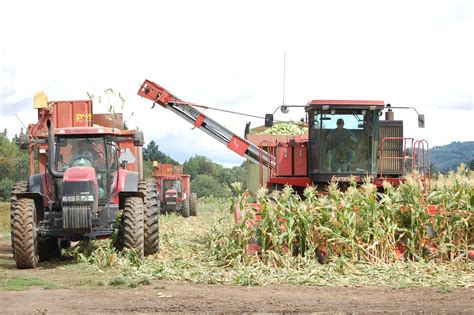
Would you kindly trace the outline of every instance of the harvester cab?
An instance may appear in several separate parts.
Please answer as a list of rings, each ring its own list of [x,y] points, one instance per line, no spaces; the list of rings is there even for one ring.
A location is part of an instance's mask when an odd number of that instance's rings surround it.
[[[374,178],[377,174],[377,153],[379,138],[379,115],[385,106],[383,101],[312,101],[306,107],[308,119],[309,146],[308,151],[308,175],[313,182],[328,182],[334,179],[342,180],[352,175],[361,177],[368,176]]]

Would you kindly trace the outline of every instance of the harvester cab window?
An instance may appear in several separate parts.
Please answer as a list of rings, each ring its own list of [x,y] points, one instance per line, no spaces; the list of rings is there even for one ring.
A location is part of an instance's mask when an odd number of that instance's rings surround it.
[[[310,167],[313,173],[342,174],[351,174],[364,175],[370,172],[371,168],[370,157],[371,149],[370,136],[370,115],[373,115],[369,111],[353,110],[348,109],[344,110],[341,109],[337,111],[322,110],[314,111],[312,119],[311,142],[312,161]]]

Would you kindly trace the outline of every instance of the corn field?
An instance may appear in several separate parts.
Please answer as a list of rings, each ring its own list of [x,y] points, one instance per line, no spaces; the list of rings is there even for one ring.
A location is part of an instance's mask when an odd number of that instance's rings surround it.
[[[457,172],[439,178],[431,183],[429,190],[425,193],[419,182],[413,177],[408,177],[405,182],[398,187],[393,187],[387,183],[384,187],[384,192],[380,193],[374,185],[368,182],[357,188],[355,182],[344,192],[340,191],[335,182],[330,184],[327,195],[319,196],[315,187],[308,187],[301,198],[288,186],[281,192],[275,191],[269,195],[262,189],[258,195],[258,207],[241,191],[239,184],[233,185],[237,192],[241,218],[230,233],[228,242],[233,245],[233,249],[227,259],[241,257],[243,261],[251,261],[253,254],[267,264],[276,264],[285,256],[311,257],[322,262],[334,261],[340,258],[353,262],[382,263],[391,263],[397,261],[423,261],[450,262],[466,258],[469,250],[474,250],[474,199],[473,195],[474,175],[461,166]]]
[[[160,253],[141,259],[132,251],[117,252],[108,241],[92,242],[86,247],[75,246],[65,254],[74,256],[78,263],[87,265],[100,273],[100,285],[135,287],[156,279],[212,284],[263,285],[274,283],[344,286],[437,287],[443,290],[458,287],[471,287],[474,282],[474,263],[466,258],[466,252],[473,243],[473,174],[461,168],[458,172],[433,180],[426,195],[414,179],[407,179],[406,183],[397,188],[386,186],[384,193],[379,193],[369,182],[359,187],[353,185],[345,192],[339,191],[333,182],[326,196],[318,196],[314,187],[307,188],[302,199],[289,188],[267,195],[262,190],[258,197],[262,219],[255,221],[255,209],[244,210],[249,200],[238,184],[234,184],[238,197],[232,199],[232,205],[222,199],[200,198],[200,216],[185,219],[176,215],[163,215],[160,220]],[[234,221],[235,201],[240,204],[242,211],[241,222]],[[436,205],[437,215],[426,214],[426,204]],[[258,244],[257,250],[248,253],[251,244]]]

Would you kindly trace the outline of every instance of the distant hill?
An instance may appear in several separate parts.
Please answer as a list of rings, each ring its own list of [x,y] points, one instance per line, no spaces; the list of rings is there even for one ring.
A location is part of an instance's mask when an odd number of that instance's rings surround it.
[[[466,164],[471,170],[474,169],[474,141],[469,141],[467,142],[453,142],[447,145],[441,146],[437,146],[433,147],[430,151],[430,161],[435,167],[439,171],[444,173],[452,170],[456,170],[457,166],[461,163]]]

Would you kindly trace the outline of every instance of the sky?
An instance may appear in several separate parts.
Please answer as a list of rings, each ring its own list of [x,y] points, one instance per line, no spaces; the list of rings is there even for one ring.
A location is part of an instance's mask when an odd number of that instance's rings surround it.
[[[408,110],[396,110],[395,118],[404,120],[405,136],[426,139],[431,147],[448,144],[453,141],[474,141],[473,78],[473,1],[246,1],[178,1],[17,1],[0,1],[0,130],[7,128],[9,138],[19,131],[23,124],[35,123],[36,112],[33,108],[33,95],[43,90],[51,100],[68,100],[87,99],[87,93],[105,95],[103,91],[110,88],[121,93],[126,100],[123,111],[129,127],[143,129],[146,142],[154,140],[161,150],[180,162],[196,155],[204,155],[225,166],[239,165],[243,159],[218,142],[169,111],[158,106],[151,110],[152,102],[136,95],[141,83],[147,78],[161,85],[185,101],[260,116],[273,112],[281,103],[303,105],[313,99],[349,99],[382,100],[394,106],[414,107],[425,116],[426,128],[418,129],[416,112]],[[207,114],[242,137],[247,120],[254,127],[263,125],[263,120],[205,110]],[[276,120],[298,120],[304,116],[304,109],[294,108],[286,116],[277,111]],[[106,100],[101,103],[94,102],[94,112],[106,112],[109,104]]]

